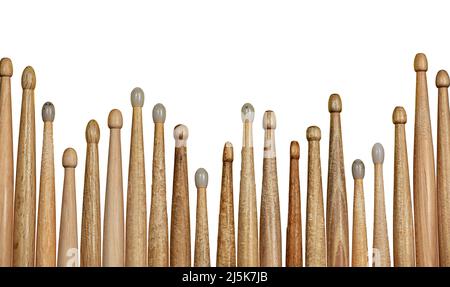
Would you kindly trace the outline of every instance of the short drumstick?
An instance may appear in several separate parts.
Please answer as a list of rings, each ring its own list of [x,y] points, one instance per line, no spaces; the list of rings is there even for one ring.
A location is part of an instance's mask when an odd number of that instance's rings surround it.
[[[415,250],[414,233],[413,216],[411,196],[410,185],[408,157],[406,141],[405,125],[407,120],[407,116],[403,107],[395,107],[393,114],[393,122],[395,126],[395,140],[394,163],[394,189],[393,226],[394,248],[394,266],[399,267],[415,267]]]
[[[81,267],[101,267],[101,226],[100,203],[99,165],[98,144],[100,137],[100,132],[98,124],[95,120],[90,120],[86,129],[86,138],[87,144],[85,170],[82,218],[81,241],[80,251],[81,255],[80,264]]]
[[[191,248],[190,223],[189,200],[188,175],[187,164],[187,150],[188,128],[183,125],[178,125],[174,128],[175,148],[174,170],[173,181],[172,209],[171,218],[170,247],[170,266],[175,267],[191,267]]]
[[[42,118],[44,122],[43,141],[41,163],[40,186],[39,197],[37,230],[36,251],[36,266],[41,267],[52,267],[56,266],[56,221],[55,198],[55,181],[54,158],[53,133],[53,123],[55,115],[55,110],[52,103],[46,102],[42,108]]]
[[[207,205],[207,197],[206,193],[208,182],[208,174],[206,170],[201,168],[196,171],[195,176],[195,182],[197,189],[197,201],[196,224],[195,246],[194,257],[194,267],[210,267],[210,259],[209,236],[208,226]]]
[[[292,141],[290,147],[290,163],[289,186],[289,197],[288,220],[288,224],[286,234],[286,267],[300,267],[303,265],[302,260],[302,236],[301,213],[301,199],[300,194],[299,171],[299,160],[300,152],[299,143],[296,141]]]
[[[15,191],[14,210],[13,265],[19,267],[29,267],[34,266],[35,260],[35,232],[36,210],[36,150],[35,127],[35,115],[34,92],[36,81],[35,73],[32,67],[28,66],[23,72],[22,77],[22,85],[23,91],[17,155],[17,162]]]
[[[308,169],[307,192],[307,207],[306,230],[306,239],[305,266],[310,267],[327,267],[327,246],[325,229],[324,206],[323,201],[322,180],[320,154],[320,147],[321,131],[319,127],[316,126],[312,126],[307,129],[306,135],[308,142]]]
[[[354,191],[353,214],[353,222],[352,245],[352,267],[368,267],[368,253],[367,232],[366,223],[365,206],[363,182],[364,177],[365,173],[365,168],[364,163],[358,159],[353,162],[352,167],[352,173],[354,180]]]
[[[152,189],[151,204],[149,226],[148,259],[148,265],[155,267],[166,267],[169,265],[168,220],[166,194],[166,181],[165,158],[164,125],[166,114],[166,110],[163,104],[156,104],[153,109],[154,133],[153,161],[152,176]]]
[[[121,112],[114,108],[109,114],[108,119],[108,126],[110,130],[108,161],[105,199],[104,216],[103,243],[103,266],[108,267],[124,267],[125,246],[124,237],[124,214],[123,191],[122,168],[121,141],[121,129],[123,125],[123,120]]]
[[[220,203],[219,223],[218,234],[216,267],[235,267],[236,265],[235,233],[234,216],[233,185],[233,170],[232,170],[234,154],[233,153],[233,147],[231,143],[227,142],[224,147],[223,152],[222,181]]]
[[[0,267],[8,267],[12,265],[13,249],[13,208],[14,186],[13,142],[12,121],[11,94],[11,78],[13,74],[13,67],[10,58],[2,58],[0,62]]]
[[[248,103],[243,105],[241,112],[241,116],[243,124],[243,141],[241,153],[242,162],[241,163],[241,172],[239,202],[238,225],[238,242],[237,263],[238,267],[258,267],[259,265],[258,227],[256,193],[256,187],[254,169],[253,140],[252,126],[254,118],[254,109],[252,105]]]
[[[77,156],[76,151],[72,148],[68,148],[63,152],[62,163],[64,170],[64,176],[63,195],[61,209],[61,214],[58,253],[58,267],[79,267],[78,250],[77,213],[76,202],[75,169],[77,165]]]

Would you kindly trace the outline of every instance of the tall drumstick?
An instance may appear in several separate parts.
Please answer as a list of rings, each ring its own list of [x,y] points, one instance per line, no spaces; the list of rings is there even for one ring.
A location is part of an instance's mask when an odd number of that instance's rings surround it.
[[[414,188],[414,210],[415,230],[416,252],[416,265],[420,267],[429,266],[439,266],[438,214],[437,209],[437,195],[435,183],[435,173],[434,154],[431,127],[429,108],[428,94],[426,72],[428,68],[427,60],[425,54],[417,54],[414,60],[414,68],[416,72],[416,95],[415,118],[413,182]]]
[[[393,122],[395,125],[395,141],[394,164],[394,204],[393,213],[394,261],[394,266],[403,267],[411,267],[415,266],[415,247],[414,236],[413,215],[411,198],[407,147],[406,143],[405,124],[407,120],[407,116],[403,107],[395,107],[393,114]]]
[[[373,239],[373,256],[372,265],[375,267],[390,267],[390,261],[389,244],[387,226],[385,206],[383,171],[384,153],[384,148],[380,143],[376,143],[372,149],[372,157],[374,165],[374,216]]]
[[[353,222],[352,245],[352,267],[368,267],[368,255],[367,232],[366,224],[365,205],[364,195],[363,180],[365,173],[365,168],[364,163],[358,159],[353,162],[352,167],[352,173],[354,180],[354,192],[353,215]]]
[[[208,223],[207,210],[206,190],[208,183],[208,174],[206,170],[201,168],[196,171],[195,176],[195,182],[197,189],[197,202],[196,225],[195,247],[194,258],[194,267],[210,267],[210,256]]]
[[[233,185],[233,173],[232,169],[234,156],[233,153],[233,147],[231,143],[227,142],[224,147],[223,152],[222,184],[221,191],[219,221],[217,248],[217,254],[216,267],[236,267],[235,233],[234,218]]]
[[[302,236],[301,213],[301,199],[300,194],[299,171],[299,158],[300,154],[299,143],[296,141],[292,141],[290,147],[290,164],[289,187],[289,199],[288,222],[287,230],[286,255],[286,267],[300,267],[303,265],[302,260]]]
[[[170,266],[175,267],[191,267],[191,248],[190,223],[189,200],[188,174],[187,159],[187,146],[188,130],[186,126],[182,125],[178,125],[174,128],[175,148],[173,187],[171,221],[170,244]]]
[[[343,153],[342,136],[340,114],[342,110],[342,104],[339,94],[332,94],[329,99],[328,107],[330,114],[330,130],[329,153],[328,178],[327,199],[327,213],[326,211],[327,221],[326,227],[327,233],[327,248],[328,266],[335,267],[344,267],[349,265],[348,211],[347,206],[347,201]]]
[[[148,257],[148,265],[155,267],[166,267],[169,265],[168,234],[168,217],[167,212],[166,189],[165,153],[164,132],[164,124],[166,116],[166,108],[161,104],[156,104],[153,109],[154,133],[153,163],[152,174],[152,191],[149,228]]]
[[[121,129],[123,125],[123,120],[121,112],[114,108],[109,114],[108,119],[108,124],[110,132],[108,163],[105,200],[104,215],[103,244],[103,266],[110,267],[123,267],[125,254],[124,247],[124,214],[123,191],[122,168],[121,141]]]
[[[13,249],[13,199],[14,195],[13,146],[12,117],[11,98],[11,78],[13,74],[13,67],[10,58],[2,58],[0,62],[0,267],[7,267],[12,265]]]
[[[98,152],[98,144],[100,137],[100,132],[98,124],[95,120],[90,120],[86,129],[86,138],[87,144],[85,174],[84,185],[82,218],[81,241],[80,251],[81,255],[80,263],[81,267],[101,267],[101,226],[100,203],[99,165]]]
[[[312,126],[307,129],[306,135],[308,142],[308,170],[307,193],[307,207],[306,230],[306,256],[305,265],[309,267],[327,267],[327,246],[325,229],[324,208],[323,201],[322,180],[320,154],[320,146],[321,132],[320,127]]]
[[[436,79],[436,85],[438,88],[438,130],[437,159],[437,183],[438,205],[439,241],[439,254],[440,266],[450,267],[450,184],[449,180],[450,176],[450,116],[448,96],[448,88],[450,85],[450,80],[446,71],[442,70],[438,72]]]
[[[77,164],[77,156],[76,151],[72,148],[67,148],[64,152],[62,159],[62,164],[64,168],[64,176],[63,195],[61,209],[61,214],[58,253],[58,267],[79,267],[78,258],[77,214],[76,203],[75,170]]]
[[[41,162],[40,188],[39,197],[37,232],[36,251],[36,266],[41,267],[52,267],[56,266],[56,221],[55,198],[55,182],[54,159],[53,134],[53,122],[55,115],[54,105],[47,101],[42,108],[42,116],[44,123],[43,142]]]
[[[259,265],[258,227],[256,193],[256,187],[254,170],[253,139],[252,126],[254,118],[254,109],[252,105],[248,103],[243,105],[241,112],[241,116],[243,124],[243,141],[241,155],[242,160],[241,165],[241,173],[240,186],[239,203],[238,226],[238,242],[237,263],[238,267],[258,267]]]
[[[132,128],[131,133],[130,154],[127,199],[126,238],[126,266],[147,266],[148,253],[147,252],[147,222],[146,199],[146,190],[145,169],[142,118],[142,107],[144,103],[144,94],[143,90],[139,88],[134,88],[131,93],[131,101],[133,108]]]
[[[36,209],[36,156],[35,125],[35,115],[34,92],[36,81],[35,73],[32,67],[28,66],[23,72],[22,77],[22,84],[23,92],[18,145],[14,208],[13,262],[13,266],[26,267],[34,266],[35,260],[35,231]]]

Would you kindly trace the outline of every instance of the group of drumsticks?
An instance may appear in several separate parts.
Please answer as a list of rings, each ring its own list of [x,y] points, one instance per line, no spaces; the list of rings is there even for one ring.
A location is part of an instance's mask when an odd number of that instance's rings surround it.
[[[121,145],[122,114],[117,108],[111,111],[108,118],[110,134],[102,242],[101,221],[98,146],[100,131],[95,119],[88,122],[85,135],[87,143],[82,215],[81,242],[78,247],[75,181],[77,154],[73,148],[67,148],[63,153],[64,180],[58,252],[56,246],[56,227],[53,138],[52,124],[55,114],[53,105],[47,101],[41,110],[44,126],[37,220],[36,229],[36,160],[34,91],[36,80],[33,68],[26,67],[22,75],[23,90],[17,156],[16,179],[14,188],[10,79],[13,73],[11,60],[2,58],[0,67],[0,266],[191,266],[191,245],[187,153],[188,128],[182,124],[174,128],[175,150],[170,236],[167,211],[164,136],[165,108],[161,103],[153,107],[154,139],[150,218],[147,226],[146,186],[142,121],[143,91],[136,87],[131,93],[131,103],[133,108],[126,212],[124,216]],[[437,172],[436,177],[427,88],[427,60],[424,54],[417,54],[414,61],[416,76],[416,95],[413,180],[413,206],[411,196],[405,129],[407,117],[403,107],[395,107],[392,118],[395,127],[393,243],[393,266],[450,266],[450,120],[448,96],[449,76],[443,69],[437,75],[438,109]],[[263,121],[265,132],[262,189],[259,228],[258,224],[254,164],[252,126],[255,111],[250,103],[242,107],[243,136],[237,236],[236,247],[233,194],[233,145],[228,142],[224,145],[216,266],[282,266],[282,244],[275,141],[276,118],[273,111],[265,111]],[[329,99],[330,122],[328,180],[326,199],[326,218],[324,213],[320,153],[321,130],[315,126],[307,128],[308,162],[305,266],[369,266],[363,183],[365,169],[363,161],[355,160],[352,167],[354,182],[352,249],[350,260],[347,200],[340,115],[342,108],[341,97],[334,93]],[[290,149],[289,204],[286,243],[286,266],[303,266],[299,171],[299,143],[292,140]],[[391,266],[383,178],[384,149],[381,144],[375,144],[372,150],[375,174],[374,199],[373,266]],[[206,196],[208,173],[203,169],[198,169],[195,175],[197,198],[194,266],[210,266],[210,258]]]

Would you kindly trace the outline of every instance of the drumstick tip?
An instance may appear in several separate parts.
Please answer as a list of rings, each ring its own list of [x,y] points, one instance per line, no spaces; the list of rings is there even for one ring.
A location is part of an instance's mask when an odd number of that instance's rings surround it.
[[[330,113],[334,113],[335,112],[340,113],[342,110],[342,103],[339,94],[334,93],[336,94],[332,94],[329,98],[328,107]]]
[[[392,119],[394,124],[405,124],[407,121],[407,116],[406,112],[404,108],[400,106],[398,106],[394,108]]]
[[[352,167],[352,174],[354,179],[363,179],[365,175],[365,166],[363,162],[359,159],[357,159],[353,162]]]
[[[300,155],[300,150],[299,143],[296,141],[291,141],[290,148],[290,155],[291,159],[299,159]]]
[[[11,77],[13,74],[13,70],[12,61],[8,58],[2,58],[0,61],[0,77]]]
[[[384,149],[381,143],[375,143],[372,149],[372,155],[373,163],[376,164],[382,164],[384,161]]]
[[[195,183],[197,188],[206,188],[208,184],[208,175],[207,171],[203,168],[198,168],[195,174]]]
[[[177,141],[186,141],[188,138],[189,134],[188,129],[185,125],[181,124],[180,124],[176,126],[175,125],[174,132],[174,139]]]
[[[137,87],[133,89],[131,93],[131,103],[133,107],[142,107],[144,103],[144,92],[141,88]]]
[[[44,122],[53,122],[55,117],[55,110],[54,105],[50,102],[45,102],[42,108],[42,118]]]
[[[123,125],[123,119],[121,111],[117,109],[114,109],[110,111],[108,118],[108,127],[111,129],[121,129]]]
[[[24,89],[34,89],[36,84],[36,78],[34,69],[30,66],[27,66],[24,70],[23,72],[21,81],[23,90]]]
[[[65,150],[63,154],[62,163],[62,164],[64,168],[75,168],[77,165],[77,156],[76,151],[72,148],[68,148],[66,149]]]
[[[97,121],[93,120],[90,120],[86,128],[86,132],[85,134],[87,143],[94,143],[98,144],[100,137],[100,130]]]
[[[428,65],[426,55],[423,53],[417,53],[414,60],[414,70],[417,72],[426,72],[428,68]]]
[[[265,130],[270,129],[276,129],[276,117],[274,112],[270,110],[269,110],[265,112],[263,118],[263,127]]]
[[[223,157],[223,162],[233,162],[234,157],[233,152],[233,146],[231,142],[226,142],[224,146]]]
[[[154,123],[164,123],[166,118],[166,110],[164,105],[160,103],[159,103],[154,106],[152,113]]]
[[[319,127],[315,126],[311,126],[307,128],[306,136],[308,141],[319,141],[321,138],[321,131]]]
[[[247,103],[242,106],[241,113],[242,122],[244,123],[247,122],[253,122],[254,118],[255,111],[253,105],[249,103]]]
[[[448,73],[444,70],[440,70],[437,74],[436,79],[436,86],[439,88],[448,88],[450,85],[450,81]]]

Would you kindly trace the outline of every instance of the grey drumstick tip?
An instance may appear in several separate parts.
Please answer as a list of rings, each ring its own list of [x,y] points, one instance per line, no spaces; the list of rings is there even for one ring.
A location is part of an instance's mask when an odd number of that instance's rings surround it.
[[[196,171],[195,176],[195,183],[197,188],[206,188],[208,184],[208,175],[207,171],[203,168],[200,168]]]
[[[241,114],[242,122],[253,122],[254,118],[255,111],[253,106],[249,103],[247,103],[243,105],[241,109]]]
[[[164,123],[166,118],[166,110],[164,105],[160,103],[159,103],[154,106],[152,114],[154,123]]]
[[[376,164],[382,164],[384,161],[384,149],[381,143],[375,143],[372,149],[372,155],[373,163]]]
[[[131,103],[133,107],[142,107],[144,103],[144,92],[141,88],[137,87],[133,89],[131,93]]]
[[[41,114],[42,112],[42,118],[44,122],[53,122],[55,117],[55,110],[54,105],[50,102],[45,102],[42,108]]]
[[[363,162],[359,159],[357,159],[353,162],[352,167],[352,174],[354,179],[363,179],[365,175],[365,166]]]

